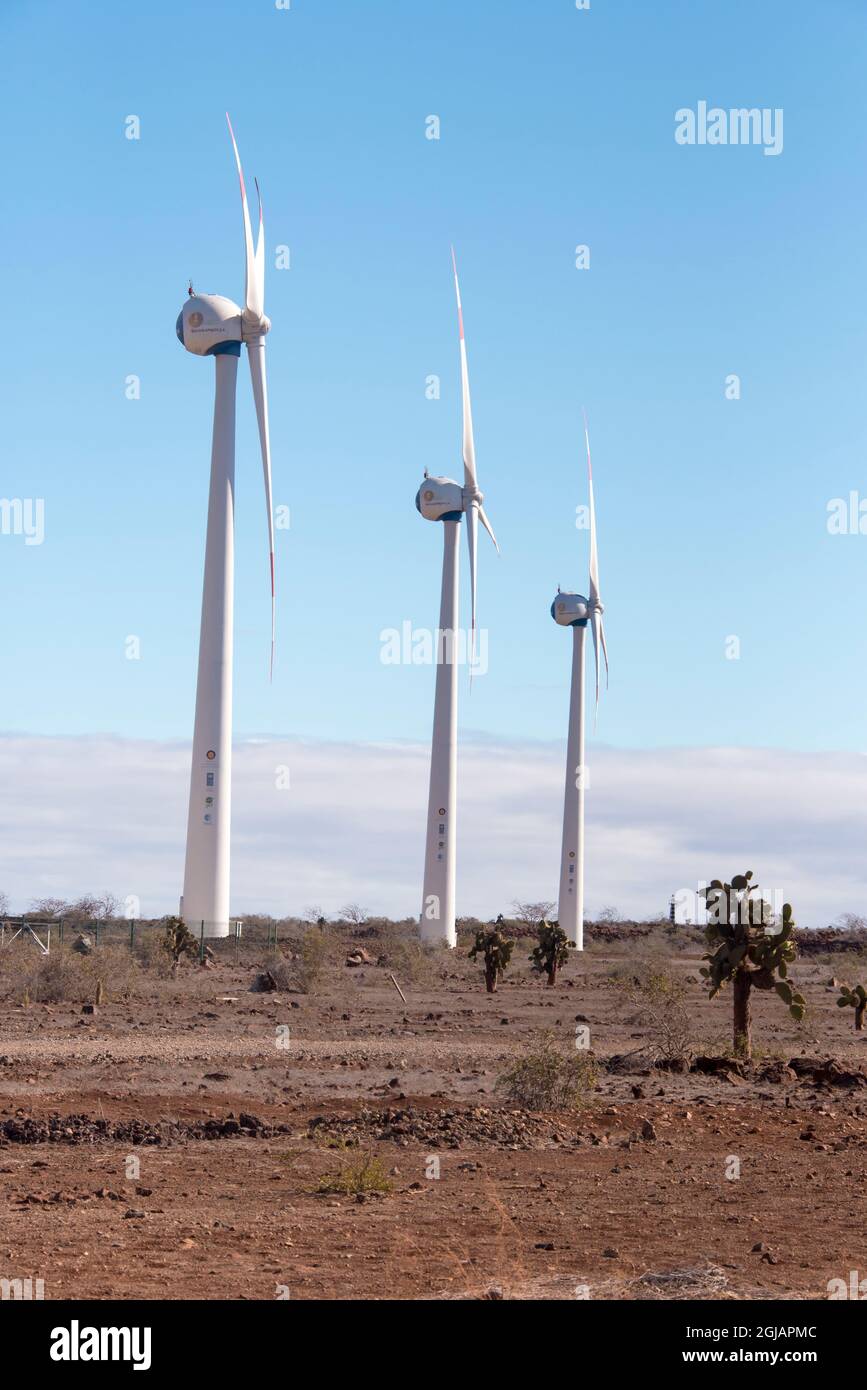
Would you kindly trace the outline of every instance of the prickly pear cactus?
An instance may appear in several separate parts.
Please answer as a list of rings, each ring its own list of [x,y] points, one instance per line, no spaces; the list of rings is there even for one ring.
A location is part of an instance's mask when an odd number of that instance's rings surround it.
[[[480,953],[483,957],[487,992],[495,992],[498,979],[503,974],[511,959],[514,943],[503,935],[498,928],[482,928],[477,932],[474,943],[468,954],[469,958],[476,959]]]
[[[851,1007],[855,1009],[855,1031],[863,1031],[865,1009],[867,1005],[867,991],[863,985],[859,984],[853,987],[845,983],[840,983],[840,997],[836,1000],[838,1007]]]
[[[732,983],[735,995],[735,1049],[750,1055],[749,994],[752,988],[775,991],[797,1022],[805,1017],[806,1001],[788,979],[788,968],[797,955],[791,904],[784,904],[781,924],[776,926],[772,906],[759,895],[758,885],[752,883],[753,873],[735,875],[729,884],[715,879],[702,893],[708,905],[708,923],[704,931],[708,949],[704,958],[708,963],[701,971],[713,999],[727,983]]]
[[[198,943],[181,918],[175,917],[169,917],[164,920],[164,935],[161,942],[162,947],[168,954],[171,960],[172,975],[176,975],[183,955],[195,955],[198,949]]]
[[[529,958],[536,973],[545,973],[548,978],[548,984],[553,986],[556,980],[557,971],[567,963],[569,950],[574,948],[574,943],[568,939],[565,932],[557,922],[551,923],[544,920],[538,925],[538,943]]]

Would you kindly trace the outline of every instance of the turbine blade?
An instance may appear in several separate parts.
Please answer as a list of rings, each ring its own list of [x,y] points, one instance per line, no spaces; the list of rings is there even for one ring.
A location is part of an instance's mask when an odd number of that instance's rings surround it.
[[[595,659],[595,703],[594,724],[598,718],[599,695],[600,691],[599,668],[599,651],[601,635],[601,618],[597,608],[591,608],[590,617]]]
[[[479,509],[477,503],[473,503],[469,508],[467,535],[468,539],[471,597],[471,638],[470,661],[470,688],[472,684],[476,655],[476,620],[478,525]]]
[[[589,488],[590,536],[590,588],[589,597],[591,606],[600,601],[597,545],[596,530],[595,505],[593,487],[592,466],[586,412],[584,412],[584,425],[587,456]]]
[[[478,511],[480,520],[493,541],[498,554],[501,552],[495,535],[486,514],[483,506],[479,505]]]
[[[452,255],[459,324],[461,366],[463,423],[462,453],[464,466],[464,487],[473,490],[477,488],[476,468],[471,404],[468,373],[468,367],[461,298],[454,249],[452,247]]]
[[[264,216],[263,211],[263,202],[257,178],[253,178],[257,194],[259,217],[259,222],[255,255],[256,282],[261,312],[264,312],[265,258]]]
[[[595,719],[598,719],[598,711],[600,687],[600,649],[605,663],[606,683],[608,688],[609,670],[607,648],[605,639],[599,585],[598,556],[596,530],[595,504],[593,488],[592,465],[586,411],[583,411],[588,471],[590,526],[589,603],[591,627],[594,647],[595,665]]]
[[[257,318],[261,318],[264,311],[264,253],[262,209],[260,201],[259,247],[254,251],[252,232],[244,177],[239,153],[230,118],[227,111],[226,116],[231,138],[239,177],[244,225],[246,258],[245,309]]]
[[[247,341],[247,347],[262,456],[268,526],[270,565],[271,599],[271,645],[269,678],[273,678],[276,630],[275,560],[271,461],[264,337],[258,336]]]

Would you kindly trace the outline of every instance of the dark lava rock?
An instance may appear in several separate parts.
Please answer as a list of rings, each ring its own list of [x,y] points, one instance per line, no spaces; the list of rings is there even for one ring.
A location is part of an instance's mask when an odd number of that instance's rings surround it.
[[[290,1125],[268,1125],[254,1115],[243,1113],[236,1119],[232,1114],[224,1120],[211,1119],[192,1123],[170,1120],[155,1123],[141,1120],[110,1121],[81,1114],[64,1116],[54,1113],[43,1119],[27,1117],[0,1121],[0,1142],[31,1144],[46,1143],[88,1144],[111,1142],[120,1142],[136,1146],[167,1145],[193,1140],[226,1138],[241,1134],[258,1138],[293,1132]]]
[[[310,1120],[307,1130],[311,1138],[325,1137],[339,1139],[348,1144],[385,1140],[405,1144],[412,1139],[433,1149],[442,1148],[458,1149],[463,1143],[479,1144],[496,1148],[533,1149],[553,1143],[555,1132],[562,1137],[564,1126],[551,1118],[516,1110],[494,1109],[478,1106],[465,1109],[418,1110],[410,1108],[365,1109],[354,1115],[319,1115]],[[576,1134],[569,1134],[566,1139],[576,1144],[580,1141]]]
[[[848,1071],[834,1058],[819,1059],[815,1058],[795,1057],[790,1060],[789,1067],[798,1077],[810,1080],[817,1085],[857,1088],[867,1086],[867,1075],[860,1071]]]
[[[271,971],[267,970],[258,974],[255,978],[251,987],[251,992],[261,993],[262,992],[276,992],[279,988],[276,978]]]
[[[744,1064],[739,1060],[731,1057],[699,1055],[693,1059],[692,1070],[704,1074],[721,1076],[726,1075],[736,1075],[743,1078],[745,1074]]]

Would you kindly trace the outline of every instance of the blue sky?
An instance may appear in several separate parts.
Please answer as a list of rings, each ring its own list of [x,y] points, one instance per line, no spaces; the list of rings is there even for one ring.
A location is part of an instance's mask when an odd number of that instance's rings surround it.
[[[248,178],[259,176],[266,209],[268,342],[275,501],[291,506],[292,529],[278,534],[278,670],[269,688],[267,560],[260,467],[246,363],[239,376],[235,726],[239,734],[338,740],[425,739],[430,731],[433,670],[380,663],[382,628],[436,623],[442,537],[413,507],[423,468],[460,476],[459,362],[448,244],[457,246],[467,332],[480,481],[503,554],[481,547],[480,623],[490,630],[490,669],[461,707],[463,731],[499,739],[558,739],[565,733],[569,639],[548,616],[554,589],[586,584],[587,538],[573,523],[585,494],[579,413],[589,410],[596,482],[601,572],[612,673],[597,736],[612,746],[734,745],[863,750],[865,743],[867,537],[827,534],[827,501],[867,487],[863,403],[866,332],[864,277],[867,28],[861,0],[731,0],[727,5],[539,2],[296,0],[283,12],[268,0],[33,5],[4,0],[1,21],[7,212],[0,229],[6,304],[2,496],[45,498],[45,544],[0,535],[3,730],[186,740],[192,727],[214,369],[180,349],[173,328],[188,283],[240,299],[244,285],[240,206],[223,111],[230,108]],[[784,108],[784,150],[677,145],[674,112],[704,99],[712,105]],[[291,246],[291,271],[272,269],[276,245]],[[741,400],[725,400],[726,374],[741,376]],[[576,244],[590,244],[590,270],[574,269]],[[127,375],[141,376],[141,400],[124,399]],[[124,659],[128,634],[141,637],[141,661]],[[441,400],[425,399],[425,378],[441,376]],[[127,115],[141,118],[141,139],[124,138]],[[429,114],[441,118],[440,141],[424,138]],[[725,659],[727,636],[740,637],[741,660]]]

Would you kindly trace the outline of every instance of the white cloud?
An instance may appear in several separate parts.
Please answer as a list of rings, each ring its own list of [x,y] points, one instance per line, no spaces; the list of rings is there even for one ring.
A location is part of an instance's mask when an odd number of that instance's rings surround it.
[[[867,759],[864,755],[721,748],[626,750],[600,747],[591,751],[587,817],[587,899],[589,915],[609,903],[636,917],[664,911],[671,893],[709,877],[753,869],[763,886],[782,889],[803,925],[824,925],[844,910],[867,911],[864,845],[867,840]],[[428,760],[428,748],[406,744],[347,744],[268,739],[240,741],[235,750],[232,911],[292,912],[316,902],[332,912],[349,900],[391,915],[416,915],[419,905]],[[69,897],[103,889],[139,896],[145,916],[176,909],[182,876],[189,746],[110,737],[56,738],[0,737],[0,886],[20,909],[39,896]],[[561,744],[464,740],[459,753],[458,911],[488,917],[507,910],[512,900],[555,897],[558,868],[564,756]],[[277,789],[277,768],[290,768],[290,790]]]

